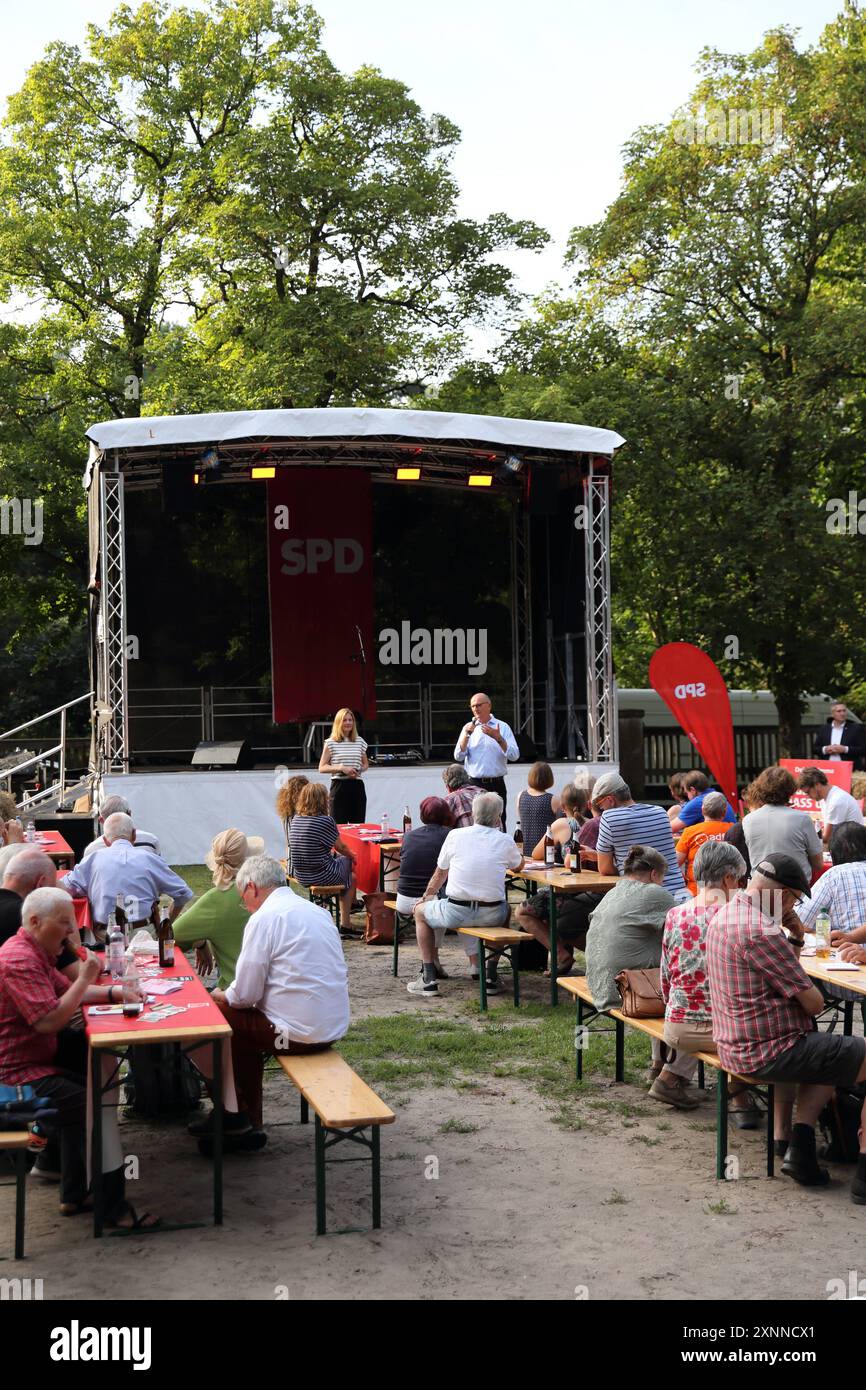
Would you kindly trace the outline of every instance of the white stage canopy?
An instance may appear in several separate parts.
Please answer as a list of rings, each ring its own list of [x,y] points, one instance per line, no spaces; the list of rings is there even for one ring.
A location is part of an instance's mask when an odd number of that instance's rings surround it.
[[[92,425],[86,435],[97,450],[148,448],[228,443],[247,440],[366,438],[426,440],[431,441],[462,441],[516,449],[541,449],[561,453],[582,453],[609,456],[626,441],[614,431],[582,425],[431,411],[351,408],[270,410],[124,418]]]

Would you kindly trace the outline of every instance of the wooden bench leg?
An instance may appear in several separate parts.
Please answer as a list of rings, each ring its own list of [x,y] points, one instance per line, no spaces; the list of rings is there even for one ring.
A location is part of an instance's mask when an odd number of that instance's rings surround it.
[[[482,1011],[487,1011],[486,967],[485,946],[483,940],[478,939],[479,952],[478,956],[479,962],[479,977],[480,1007]]]
[[[624,1025],[621,1019],[615,1019],[615,1081],[622,1082],[624,1078]]]
[[[717,1153],[716,1174],[717,1180],[724,1180],[726,1176],[728,1109],[728,1080],[727,1073],[720,1068],[717,1092]]]
[[[519,946],[512,946],[506,953],[511,965],[513,981],[513,999],[515,1008],[519,1008],[520,1004],[519,971],[519,967],[517,959],[517,954],[520,950]]]
[[[702,1061],[698,1061],[698,1088],[702,1090],[706,1090],[705,1081],[705,1076],[704,1065]]]
[[[15,1233],[15,1242],[14,1257],[16,1261],[24,1258],[25,1219],[25,1205],[27,1170],[26,1150],[21,1148],[15,1154],[16,1188]]]
[[[583,999],[577,995],[576,1002],[577,1006],[576,1051],[576,1078],[578,1082],[582,1082],[584,1040],[583,1009]]]
[[[309,1106],[305,1097],[301,1093],[300,1098],[300,1124],[309,1124]]]
[[[398,961],[400,930],[400,916],[395,909],[394,930],[392,961],[392,976],[396,978],[398,974]]]
[[[380,1125],[372,1125],[371,1130],[372,1187],[372,1229],[379,1229],[381,1225],[381,1179],[380,1156]]]
[[[315,1125],[315,1160],[316,1182],[316,1224],[317,1234],[326,1234],[326,1176],[325,1153],[325,1132],[320,1119],[316,1114]]]

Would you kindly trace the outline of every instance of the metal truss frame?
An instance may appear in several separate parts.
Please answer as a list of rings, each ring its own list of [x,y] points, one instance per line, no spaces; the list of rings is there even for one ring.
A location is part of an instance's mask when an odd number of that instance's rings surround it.
[[[587,507],[585,553],[587,692],[589,755],[592,761],[618,761],[618,726],[612,655],[610,554],[610,460],[593,456],[588,459],[588,468],[583,480],[584,503]]]
[[[98,489],[99,521],[99,571],[100,593],[97,634],[97,652],[98,774],[128,772],[129,757],[126,604],[125,516],[124,511],[124,478],[116,463],[113,470],[107,470],[104,461],[100,465]]]
[[[531,598],[531,545],[529,517],[522,501],[516,501],[512,509],[511,524],[512,659],[514,709],[513,713],[515,734],[524,734],[535,741],[532,605]]]

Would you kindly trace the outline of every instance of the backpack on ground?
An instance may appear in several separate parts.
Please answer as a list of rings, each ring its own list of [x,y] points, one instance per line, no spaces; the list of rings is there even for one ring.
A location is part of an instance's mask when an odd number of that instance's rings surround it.
[[[818,1148],[818,1156],[831,1162],[852,1163],[857,1161],[859,1154],[858,1132],[861,1122],[861,1114],[864,1097],[864,1087],[838,1087],[818,1117],[818,1129],[820,1133]]]

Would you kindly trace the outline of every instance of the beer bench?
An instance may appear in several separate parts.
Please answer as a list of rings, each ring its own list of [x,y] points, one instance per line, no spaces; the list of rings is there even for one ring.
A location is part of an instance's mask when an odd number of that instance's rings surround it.
[[[14,1259],[19,1260],[24,1258],[25,1209],[26,1180],[28,1171],[27,1160],[27,1152],[32,1141],[29,1131],[0,1131],[0,1153],[6,1152],[13,1155],[16,1195],[15,1216]]]
[[[503,955],[510,960],[512,973],[514,1008],[519,1007],[520,1002],[519,989],[519,959],[517,953],[522,942],[534,940],[529,933],[506,928],[482,927],[459,927],[458,933],[477,939],[479,944],[479,977],[480,1007],[482,1011],[487,1011],[487,999],[485,953],[485,948],[495,948],[496,955]]]
[[[396,898],[384,900],[384,906],[394,911],[395,917],[393,944],[392,969],[392,974],[395,978],[398,973],[398,957],[401,932],[408,927],[414,920],[413,914],[404,914],[397,911]]]
[[[575,997],[577,1007],[576,1034],[576,1080],[581,1083],[583,1070],[583,1040],[577,1035],[592,1018],[612,1018],[615,1026],[615,1080],[620,1083],[624,1078],[624,1026],[628,1026],[657,1040],[664,1041],[664,1018],[631,1018],[617,1008],[602,1012],[596,1009],[585,977],[566,976],[557,978],[558,987]],[[767,1177],[774,1177],[774,1133],[772,1119],[775,1087],[769,1083],[762,1087],[756,1086],[753,1080],[725,1071],[716,1053],[707,1051],[694,1054],[698,1061],[698,1086],[704,1089],[704,1067],[714,1068],[719,1074],[716,1099],[716,1179],[724,1181],[727,1156],[729,1078],[740,1081],[750,1086],[766,1103],[768,1114],[766,1152]],[[595,1029],[599,1032],[610,1032],[610,1029]]]
[[[326,1150],[341,1142],[351,1141],[369,1150],[372,1167],[372,1230],[381,1227],[381,1178],[379,1126],[395,1122],[395,1114],[355,1072],[338,1052],[328,1049],[321,1052],[304,1055],[277,1054],[275,1058],[301,1095],[301,1124],[309,1123],[309,1105],[315,1112],[316,1233],[326,1234],[326,1163],[367,1161],[361,1156],[351,1158],[326,1160]]]
[[[310,901],[328,911],[339,930],[339,898],[346,889],[340,884],[323,885],[314,885],[307,888],[300,884],[299,880],[287,872],[286,861],[280,861],[287,874],[287,883],[302,896],[308,896]]]

